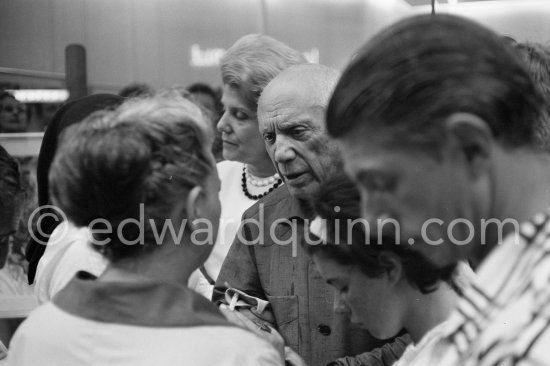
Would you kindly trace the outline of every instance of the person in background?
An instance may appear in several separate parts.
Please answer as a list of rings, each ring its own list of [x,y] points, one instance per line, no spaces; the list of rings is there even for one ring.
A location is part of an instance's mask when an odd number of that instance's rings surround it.
[[[467,259],[476,269],[476,280],[466,288],[441,337],[416,357],[409,365],[548,365],[550,294],[550,189],[550,154],[540,149],[537,130],[547,104],[518,52],[494,32],[470,20],[450,15],[413,16],[382,30],[365,45],[346,69],[334,92],[327,111],[327,128],[342,150],[347,171],[359,188],[362,198],[362,217],[368,221],[372,230],[377,230],[382,220],[394,219],[399,225],[400,243],[422,254],[429,263],[440,269],[456,266],[458,260]]]
[[[220,118],[223,112],[223,107],[220,98],[216,92],[212,87],[207,84],[203,83],[196,83],[189,85],[186,89],[190,94],[193,101],[203,106],[210,114],[212,120],[217,122]]]
[[[92,234],[91,245],[109,261],[109,267],[98,277],[82,270],[48,303],[43,305],[31,314],[14,335],[7,362],[19,366],[38,365],[209,365],[282,365],[282,349],[277,350],[250,331],[239,328],[228,322],[211,302],[186,287],[189,276],[210,254],[218,230],[220,207],[218,196],[219,181],[210,148],[213,137],[211,126],[196,105],[178,96],[170,98],[160,96],[129,101],[116,110],[95,113],[81,123],[71,126],[62,134],[60,146],[51,167],[50,184],[53,201],[76,227],[88,227]],[[127,225],[128,220],[142,220],[142,225]],[[161,231],[170,224],[176,232]]]
[[[190,94],[190,98],[196,103],[203,107],[214,125],[216,132],[212,150],[217,162],[223,161],[223,145],[221,137],[221,132],[216,129],[216,127],[220,118],[223,113],[223,107],[219,96],[214,89],[207,84],[203,83],[196,83],[189,85],[186,89]]]
[[[44,132],[47,127],[51,122],[57,110],[61,107],[61,103],[34,103],[30,105],[32,107],[33,113],[27,128],[27,132]]]
[[[29,118],[27,107],[25,104],[21,103],[10,93],[5,91],[0,91],[0,133],[11,133],[24,132],[26,131]]]
[[[125,98],[136,98],[149,97],[155,94],[155,90],[149,85],[144,83],[133,83],[124,87],[119,91],[118,96]]]
[[[291,67],[277,75],[263,90],[258,105],[259,128],[265,142],[265,146],[279,173],[285,180],[285,184],[257,202],[244,213],[239,231],[223,264],[215,286],[213,298],[215,302],[232,308],[254,320],[261,319],[277,327],[289,347],[297,352],[309,365],[325,365],[339,357],[358,354],[371,349],[376,343],[365,331],[352,327],[346,314],[334,314],[333,309],[334,293],[317,272],[301,243],[308,242],[308,220],[312,218],[309,208],[311,199],[315,197],[322,182],[332,177],[343,174],[340,154],[335,144],[330,141],[324,127],[325,108],[339,76],[336,70],[320,65],[306,64]],[[245,303],[253,297],[258,306],[250,307],[234,301],[236,292]],[[261,307],[267,302],[269,306]]]
[[[13,334],[21,322],[36,306],[36,302],[33,297],[29,297],[27,289],[12,276],[10,267],[8,263],[8,258],[12,244],[13,236],[17,231],[24,200],[24,190],[18,162],[0,145],[0,359],[5,358],[7,351],[7,346]]]
[[[269,81],[285,69],[293,65],[307,63],[302,55],[285,44],[270,37],[262,35],[247,35],[238,40],[227,52],[221,60],[221,72],[223,84],[222,102],[225,110],[217,126],[223,142],[223,156],[226,161],[218,163],[217,167],[221,182],[220,198],[222,205],[221,228],[217,243],[211,255],[199,272],[195,273],[191,278],[190,286],[208,298],[212,296],[213,286],[224,260],[237,232],[243,212],[259,199],[269,194],[283,183],[268,154],[258,127],[257,112],[257,105],[260,94]]]
[[[57,111],[50,125],[44,134],[38,158],[37,175],[38,199],[41,221],[36,223],[37,227],[33,228],[30,241],[26,249],[26,257],[29,262],[28,278],[29,284],[33,284],[37,276],[35,291],[40,302],[48,301],[51,297],[69,281],[77,270],[84,269],[97,275],[105,268],[104,259],[86,246],[87,234],[86,229],[77,229],[70,223],[65,221],[58,211],[47,207],[51,203],[48,178],[51,165],[57,150],[59,136],[67,127],[80,122],[91,113],[105,109],[114,108],[123,102],[123,98],[113,94],[95,94],[66,103]],[[53,234],[54,238],[51,245],[46,245]]]
[[[324,183],[314,204],[317,216],[310,226],[311,232],[321,239],[322,244],[305,246],[306,250],[312,257],[320,274],[336,290],[335,311],[351,313],[351,321],[368,330],[377,339],[387,339],[395,336],[404,328],[413,340],[402,356],[403,347],[395,347],[394,342],[374,351],[337,361],[333,365],[377,365],[380,359],[384,365],[405,365],[440,335],[451,312],[458,300],[458,292],[462,294],[461,281],[453,278],[448,283],[441,281],[441,277],[449,277],[447,273],[442,274],[419,253],[406,246],[400,245],[383,237],[369,236],[369,229],[365,221],[360,219],[360,195],[354,184],[347,177],[341,176]],[[460,272],[471,272],[468,266],[460,266]]]

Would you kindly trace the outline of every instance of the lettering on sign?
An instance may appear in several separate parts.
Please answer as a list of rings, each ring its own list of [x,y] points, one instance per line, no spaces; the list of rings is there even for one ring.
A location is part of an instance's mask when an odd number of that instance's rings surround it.
[[[226,50],[222,48],[209,48],[201,49],[200,44],[192,44],[190,51],[191,57],[190,61],[190,65],[194,67],[217,67]]]

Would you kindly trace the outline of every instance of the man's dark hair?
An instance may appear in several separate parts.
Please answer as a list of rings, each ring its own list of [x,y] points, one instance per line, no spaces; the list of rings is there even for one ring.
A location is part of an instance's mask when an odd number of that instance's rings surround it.
[[[360,195],[356,187],[348,178],[343,176],[326,181],[321,185],[320,192],[314,203],[314,208],[318,216],[322,218],[326,226],[326,241],[322,244],[312,245],[305,243],[306,250],[310,255],[321,254],[343,265],[357,265],[367,277],[377,277],[383,274],[386,269],[380,259],[380,254],[385,251],[393,252],[398,256],[402,264],[407,281],[423,293],[434,292],[440,280],[449,281],[454,271],[455,265],[450,266],[440,269],[432,264],[419,252],[410,248],[407,243],[399,243],[389,237],[366,237],[364,226],[353,224],[354,221],[360,218]]]
[[[537,90],[524,64],[512,47],[491,31],[471,21],[459,17],[447,15],[427,15],[414,17],[401,21],[381,32],[363,47],[345,71],[334,92],[327,111],[327,129],[332,137],[340,137],[349,133],[361,125],[367,126],[371,132],[382,128],[391,132],[394,139],[401,142],[432,149],[442,145],[445,141],[441,122],[452,113],[459,112],[471,113],[485,120],[497,140],[508,148],[533,144],[536,121],[541,113],[542,97]]]
[[[543,96],[545,103],[542,113],[535,128],[535,145],[542,150],[550,151],[550,48],[539,43],[527,42],[516,42],[511,44],[519,52],[520,56],[525,62],[537,89]]]

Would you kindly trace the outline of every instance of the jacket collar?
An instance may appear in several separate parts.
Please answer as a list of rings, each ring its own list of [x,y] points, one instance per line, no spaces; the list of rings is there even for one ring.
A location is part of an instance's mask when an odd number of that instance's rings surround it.
[[[91,320],[108,323],[154,327],[227,326],[232,326],[210,301],[186,287],[177,284],[163,282],[153,279],[137,282],[109,282],[97,281],[96,277],[86,272],[81,271],[53,298],[53,303],[63,310],[71,314]]]
[[[284,184],[275,190],[269,195],[258,202],[259,204],[263,204],[265,209],[268,210],[275,206],[278,218],[283,218],[289,220],[297,219],[298,220],[303,220],[309,217],[303,207],[307,207],[307,203],[302,201],[291,195],[286,184]]]

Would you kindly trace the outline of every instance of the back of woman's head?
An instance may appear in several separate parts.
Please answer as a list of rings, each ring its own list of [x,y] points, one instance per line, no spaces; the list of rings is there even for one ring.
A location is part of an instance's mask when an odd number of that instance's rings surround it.
[[[394,237],[384,236],[377,237],[371,230],[377,230],[376,226],[371,228],[366,220],[361,219],[360,200],[360,193],[352,182],[344,176],[340,176],[322,183],[318,197],[314,203],[314,210],[318,216],[316,223],[318,234],[324,243],[315,245],[306,245],[306,250],[311,254],[323,255],[343,265],[357,265],[367,277],[377,277],[383,274],[387,269],[385,264],[380,255],[384,251],[391,252],[398,256],[402,266],[404,274],[408,282],[423,293],[427,293],[436,289],[438,284],[441,280],[449,280],[454,270],[454,266],[441,269],[436,267],[428,261],[418,252],[410,248],[408,244],[397,242]]]
[[[68,128],[61,137],[62,142],[54,160],[50,174],[51,193],[55,204],[78,226],[94,226],[94,245],[112,261],[139,255],[155,248],[161,231],[165,220],[172,217],[175,202],[185,198],[193,187],[203,185],[214,168],[214,160],[209,150],[214,133],[200,111],[193,103],[175,95],[160,95],[155,97],[129,101],[114,111],[98,112],[89,116],[85,122]],[[98,233],[99,229],[112,228],[110,233]]]
[[[221,68],[222,80],[224,84],[236,89],[252,110],[256,110],[259,97],[264,87],[276,76],[282,71],[293,65],[308,63],[302,54],[283,43],[268,36],[256,34],[250,34],[241,38],[231,47],[228,50],[221,61]]]

